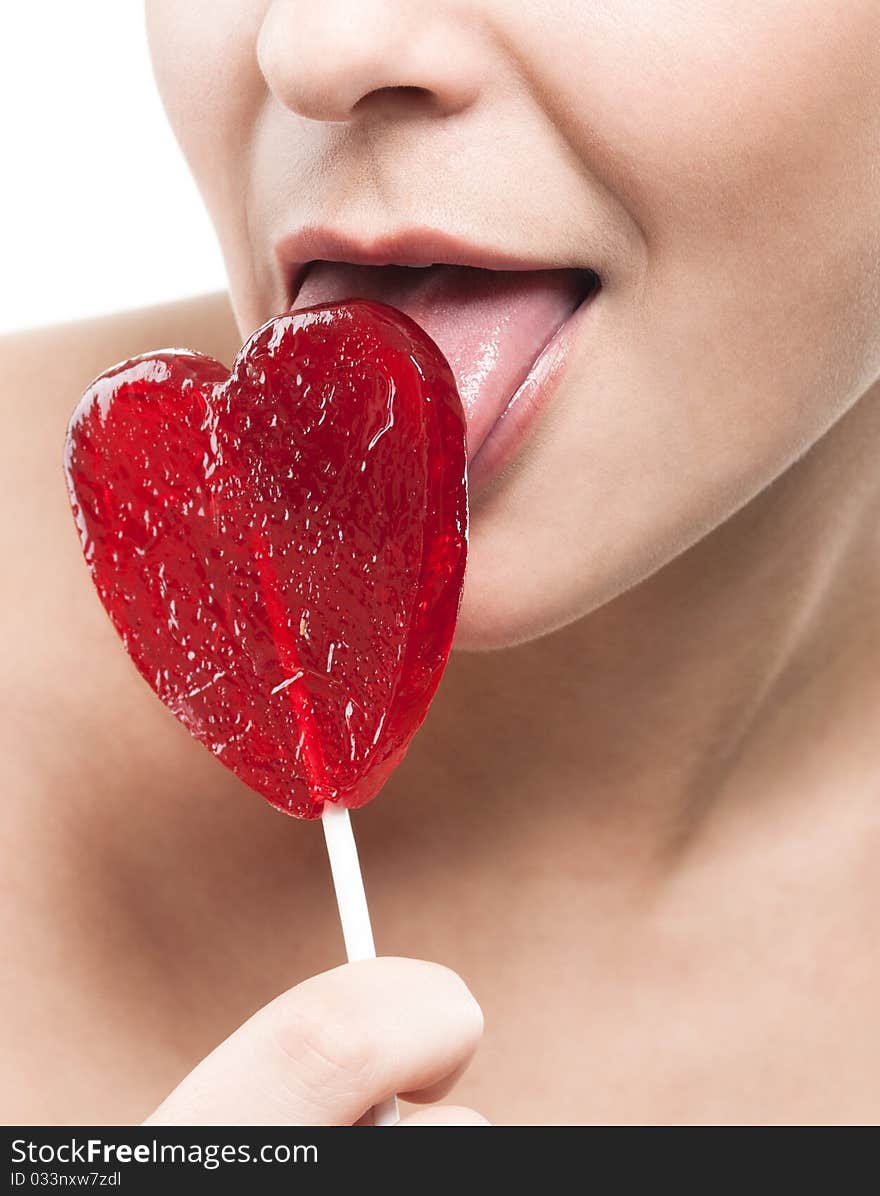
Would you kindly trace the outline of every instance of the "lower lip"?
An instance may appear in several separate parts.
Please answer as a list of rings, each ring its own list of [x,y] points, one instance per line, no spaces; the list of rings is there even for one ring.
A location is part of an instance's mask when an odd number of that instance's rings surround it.
[[[480,498],[509,471],[523,451],[532,432],[561,380],[572,346],[589,311],[597,297],[597,290],[592,290],[559,328],[535,360],[527,375],[485,437],[469,454],[468,475],[470,499]]]

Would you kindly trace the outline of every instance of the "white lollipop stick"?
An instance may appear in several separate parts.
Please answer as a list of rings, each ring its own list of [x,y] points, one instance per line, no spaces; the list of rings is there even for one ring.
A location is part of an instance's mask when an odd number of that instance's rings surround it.
[[[322,821],[348,962],[375,958],[376,954],[371,924],[357,851],[348,809],[331,802],[324,802]],[[373,1126],[390,1126],[399,1122],[399,1110],[396,1096],[391,1096],[371,1109]]]

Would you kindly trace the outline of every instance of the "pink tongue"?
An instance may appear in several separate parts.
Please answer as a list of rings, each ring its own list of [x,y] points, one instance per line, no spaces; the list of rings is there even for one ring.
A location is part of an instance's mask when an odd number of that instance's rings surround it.
[[[362,266],[319,261],[310,267],[295,300],[296,308],[348,298],[370,298],[390,304],[417,321],[442,350],[454,372],[467,421],[468,458],[472,459],[548,342],[586,293],[583,279],[576,271],[561,270],[505,272],[447,265],[413,268],[397,266]]]

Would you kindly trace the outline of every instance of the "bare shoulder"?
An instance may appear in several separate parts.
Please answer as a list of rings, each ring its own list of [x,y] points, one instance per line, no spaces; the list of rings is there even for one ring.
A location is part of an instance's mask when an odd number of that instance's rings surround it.
[[[32,404],[63,396],[71,406],[91,379],[116,362],[162,347],[183,347],[203,352],[229,363],[240,344],[228,299],[224,294],[215,294],[109,316],[33,330],[0,337],[0,397],[5,401],[26,397]]]

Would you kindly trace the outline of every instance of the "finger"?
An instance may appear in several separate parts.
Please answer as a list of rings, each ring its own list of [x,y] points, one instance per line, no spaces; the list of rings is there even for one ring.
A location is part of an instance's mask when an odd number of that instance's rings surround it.
[[[400,1127],[409,1126],[488,1126],[492,1124],[476,1111],[465,1107],[436,1105],[410,1114],[403,1118],[396,1124]]]
[[[457,1082],[470,1063],[470,1055],[459,1067],[428,1087],[413,1091],[404,1091],[398,1090],[398,1095],[407,1102],[419,1104],[433,1104],[444,1099]]]
[[[438,1086],[444,1078],[458,1073],[472,1056],[482,1032],[482,1012],[461,978],[441,965],[406,959],[384,958],[346,965],[305,981],[258,1012],[200,1063],[145,1123],[156,1125],[352,1125],[374,1104],[399,1091],[420,1092]]]

